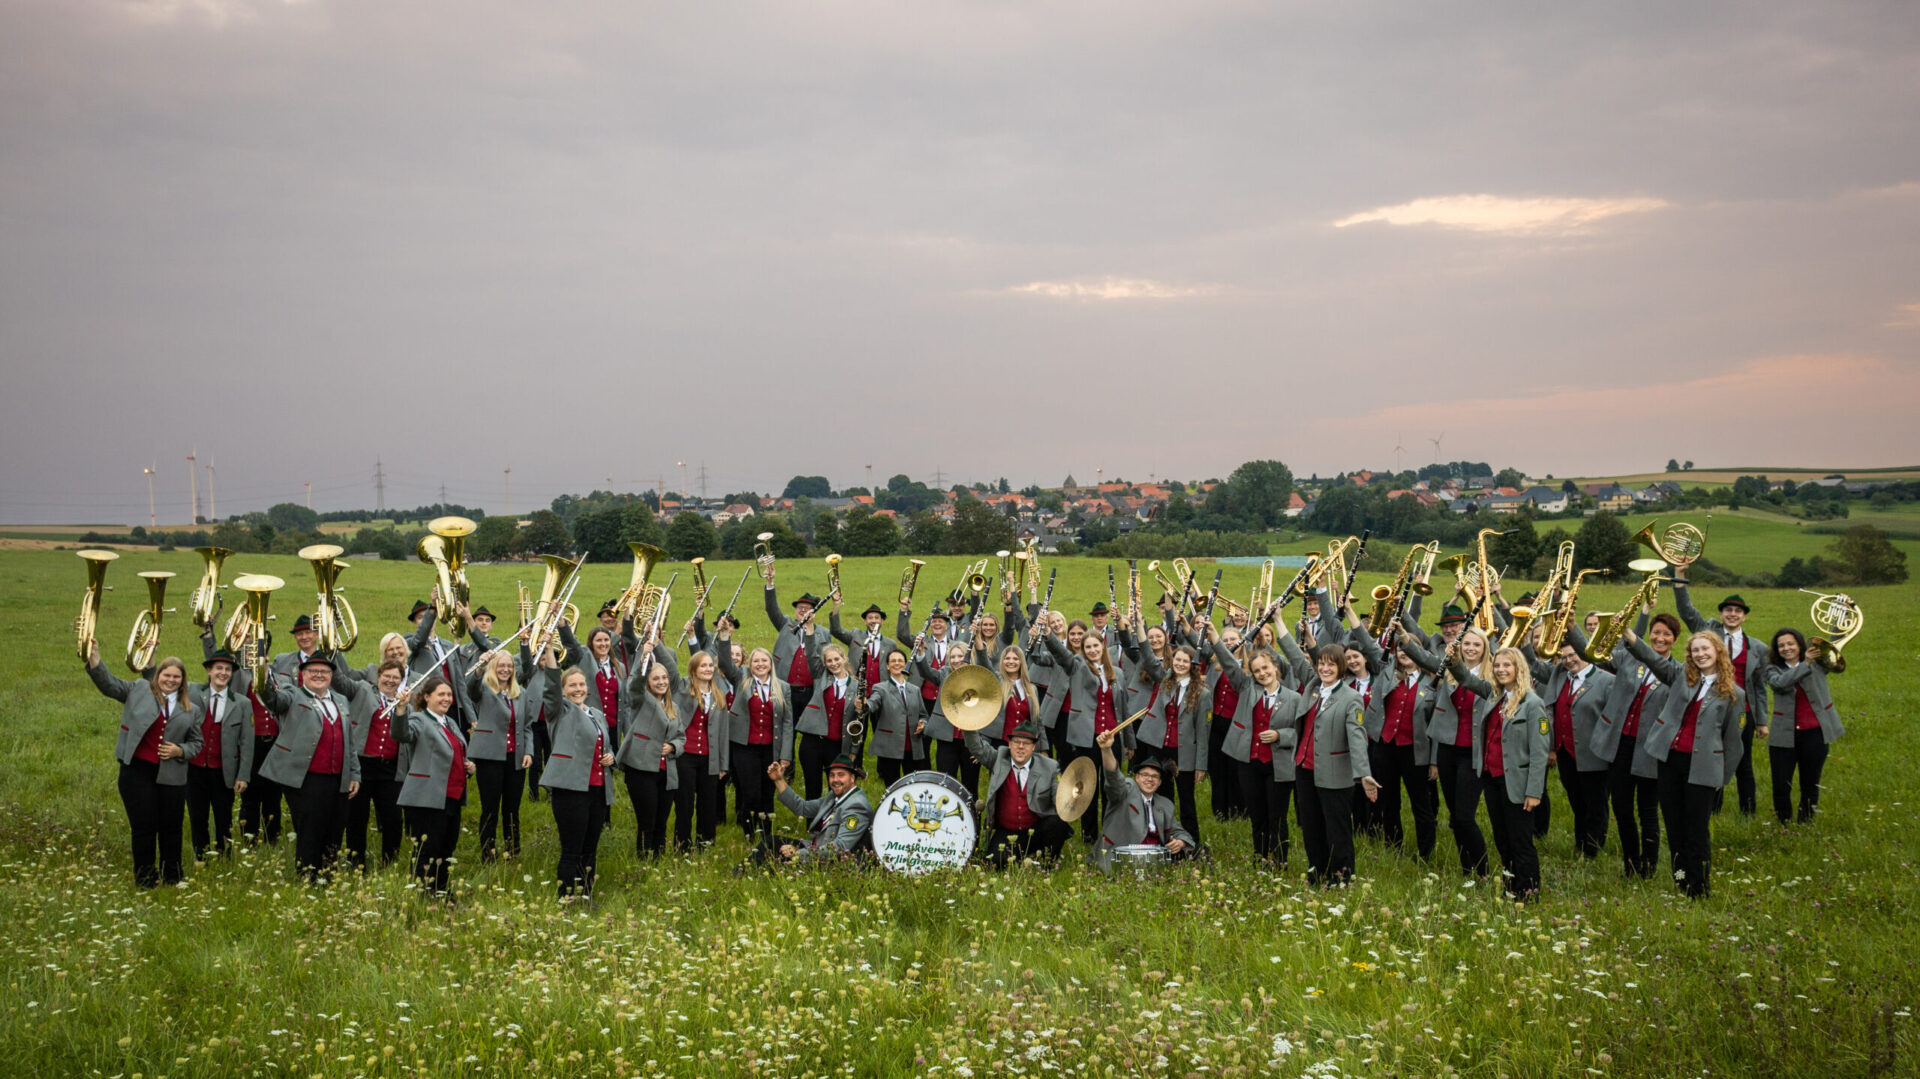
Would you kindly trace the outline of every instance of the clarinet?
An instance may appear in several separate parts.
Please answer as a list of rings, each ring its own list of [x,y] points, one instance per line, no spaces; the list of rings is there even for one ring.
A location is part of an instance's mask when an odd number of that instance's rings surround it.
[[[1340,610],[1348,608],[1352,598],[1353,577],[1357,575],[1364,557],[1371,532],[1369,528],[1364,527],[1356,550],[1353,573],[1349,575],[1345,595],[1340,597],[1335,610]]]

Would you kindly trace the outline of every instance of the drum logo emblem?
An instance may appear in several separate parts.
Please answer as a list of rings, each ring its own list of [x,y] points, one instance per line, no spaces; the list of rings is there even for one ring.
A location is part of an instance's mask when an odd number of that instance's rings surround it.
[[[911,829],[918,833],[931,834],[939,831],[944,820],[961,815],[962,810],[956,800],[947,796],[928,792],[919,794],[905,793],[895,799],[889,807],[889,811],[900,814]]]

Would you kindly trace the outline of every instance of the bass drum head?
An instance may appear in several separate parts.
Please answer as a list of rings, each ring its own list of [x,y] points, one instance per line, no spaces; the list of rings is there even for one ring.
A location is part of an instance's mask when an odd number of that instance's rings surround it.
[[[974,796],[958,780],[938,771],[919,771],[908,774],[887,788],[877,806],[871,831],[874,852],[886,870],[913,876],[938,869],[965,867],[976,844],[977,831],[973,809]]]

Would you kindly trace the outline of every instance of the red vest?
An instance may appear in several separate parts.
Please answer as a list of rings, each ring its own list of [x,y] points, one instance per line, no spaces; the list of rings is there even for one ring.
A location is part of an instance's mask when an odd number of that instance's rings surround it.
[[[773,711],[770,699],[763,699],[750,688],[748,743],[754,745],[771,745],[773,741],[773,731],[772,727]]]
[[[1310,769],[1314,768],[1314,755],[1317,738],[1316,734],[1317,718],[1321,703],[1318,694],[1318,690],[1314,688],[1315,700],[1302,722],[1302,733],[1295,754],[1296,767]]]
[[[1408,746],[1413,745],[1412,715],[1418,700],[1418,682],[1411,686],[1403,682],[1397,682],[1389,693],[1385,703],[1381,740],[1385,744]]]
[[[1554,743],[1556,748],[1564,752],[1575,752],[1575,743],[1572,719],[1573,682],[1569,678],[1563,685],[1560,693],[1554,703]]]
[[[449,774],[446,795],[449,800],[458,800],[464,797],[466,785],[466,747],[457,732],[449,725],[442,728],[442,733],[447,739],[455,755]]]
[[[1491,777],[1504,777],[1503,735],[1504,719],[1503,715],[1504,701],[1496,704],[1486,721],[1486,742],[1483,759],[1485,774]]]
[[[197,766],[216,768],[221,767],[221,725],[214,722],[213,704],[209,699],[206,713],[202,724],[203,750],[190,762]]]
[[[340,701],[334,697],[330,702],[334,718],[325,720],[308,769],[310,773],[329,775],[340,775],[345,765],[345,748],[344,727],[340,715]],[[326,710],[321,709],[323,717]]]
[[[1256,702],[1252,710],[1252,716],[1254,723],[1249,754],[1250,761],[1269,764],[1272,760],[1272,745],[1261,741],[1259,736],[1271,728],[1272,710],[1262,695],[1262,699]]]
[[[1818,717],[1804,689],[1796,689],[1794,730],[1817,730],[1820,726]]]
[[[1029,830],[1037,824],[1038,819],[1029,806],[1025,787],[1018,782],[1018,771],[1013,771],[1002,785],[996,799],[995,814],[996,827],[1013,831]]]
[[[787,679],[789,685],[795,687],[810,686],[814,684],[811,670],[803,640],[801,646],[797,647],[791,661]],[[720,642],[721,646],[730,647],[729,642]]]

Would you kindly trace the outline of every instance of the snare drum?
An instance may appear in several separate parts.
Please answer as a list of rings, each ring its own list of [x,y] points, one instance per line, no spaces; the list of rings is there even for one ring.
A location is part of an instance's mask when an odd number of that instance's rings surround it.
[[[1131,874],[1142,877],[1156,875],[1172,865],[1171,853],[1163,846],[1148,844],[1131,844],[1116,846],[1102,846],[1098,860],[1101,870],[1109,874]]]

